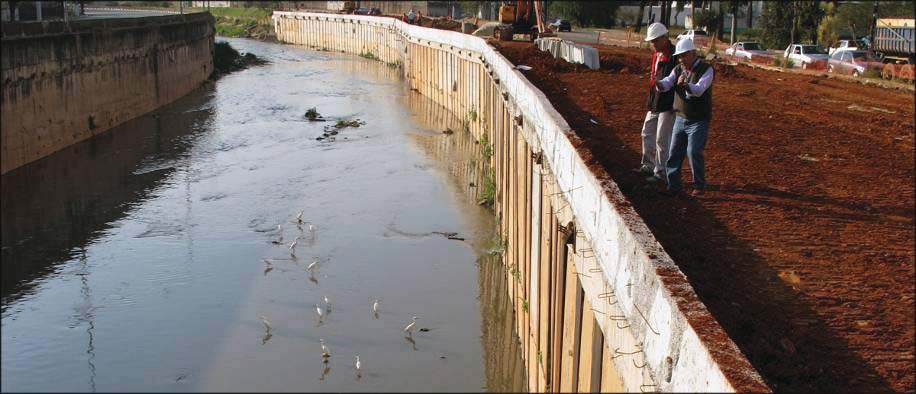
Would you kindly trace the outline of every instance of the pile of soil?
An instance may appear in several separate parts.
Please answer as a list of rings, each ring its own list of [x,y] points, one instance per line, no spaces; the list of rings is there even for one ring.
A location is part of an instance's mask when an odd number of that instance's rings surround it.
[[[461,32],[461,22],[444,17],[431,18],[425,16],[420,18],[420,26],[425,27],[433,28],[443,30],[447,30]]]
[[[665,197],[631,169],[638,167],[641,154],[640,130],[646,113],[647,71],[651,52],[634,48],[598,47],[603,67],[597,70],[557,66],[554,59],[525,42],[502,42],[495,45],[509,61],[534,67],[523,74],[547,95],[583,142],[579,149],[585,159],[608,172],[691,283],[702,301],[774,391],[912,391],[914,386],[914,140],[914,98],[912,94],[814,76],[778,73],[741,66],[717,67],[713,91],[714,110],[706,152],[708,192],[702,197]],[[691,175],[685,163],[684,183],[690,187]]]

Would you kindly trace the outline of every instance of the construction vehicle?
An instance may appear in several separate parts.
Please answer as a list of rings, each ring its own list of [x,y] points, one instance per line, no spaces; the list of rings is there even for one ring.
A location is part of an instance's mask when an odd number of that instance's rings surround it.
[[[876,20],[873,49],[885,64],[882,70],[882,77],[886,79],[900,78],[910,80],[914,80],[914,69],[916,62],[916,55],[914,55],[914,46],[916,22],[913,18],[884,18]]]
[[[345,14],[351,14],[357,7],[357,1],[335,1],[333,2],[328,2],[328,9],[335,9],[338,13]]]
[[[512,41],[515,34],[520,34],[529,36],[530,41],[534,41],[539,35],[543,37],[554,35],[547,28],[544,19],[543,8],[538,0],[519,0],[515,2],[505,1],[499,8],[498,20],[499,24],[493,29],[493,37],[502,41]]]

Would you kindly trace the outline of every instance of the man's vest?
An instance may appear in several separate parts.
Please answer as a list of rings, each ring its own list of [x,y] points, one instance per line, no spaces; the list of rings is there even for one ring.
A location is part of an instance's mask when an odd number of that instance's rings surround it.
[[[699,97],[693,96],[687,98],[686,91],[680,88],[675,87],[675,97],[673,105],[674,110],[680,115],[689,120],[710,120],[712,113],[712,85]],[[688,77],[688,82],[692,84],[696,84],[702,76],[711,66],[700,59],[693,67]],[[680,78],[684,71],[683,66],[678,65],[675,69],[676,78]]]
[[[674,45],[669,42],[668,48],[663,54],[663,60],[659,60],[656,65],[655,60],[659,53],[653,53],[653,57],[650,74],[649,92],[647,99],[647,109],[652,112],[656,113],[670,111],[672,110],[674,95],[673,89],[666,92],[659,92],[655,87],[655,81],[663,79],[669,75],[676,65],[676,59],[673,55]],[[653,76],[651,71],[654,71],[654,81]]]

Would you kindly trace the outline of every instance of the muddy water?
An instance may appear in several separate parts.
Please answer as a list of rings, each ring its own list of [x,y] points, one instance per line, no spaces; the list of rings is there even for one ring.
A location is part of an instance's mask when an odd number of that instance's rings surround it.
[[[490,214],[476,203],[481,175],[478,148],[466,133],[442,134],[444,127],[459,130],[457,121],[422,97],[406,90],[396,71],[371,60],[243,40],[232,40],[234,47],[266,57],[272,64],[229,75],[154,113],[2,176],[2,391],[424,391],[523,390],[524,375],[499,262],[489,255],[494,226]],[[360,118],[367,125],[341,131],[334,141],[315,141],[328,123],[308,122],[301,117],[311,106],[330,119]],[[415,314],[420,330],[406,338],[403,329]],[[324,364],[318,340],[323,339],[332,354]],[[295,217],[300,209],[305,222],[299,229]],[[353,367],[356,354],[361,358],[361,374]],[[372,313],[373,300],[379,299],[379,314]],[[293,256],[288,245],[300,236]],[[259,316],[271,323],[268,332]],[[311,274],[305,267],[317,260]],[[316,303],[325,311],[319,319]]]

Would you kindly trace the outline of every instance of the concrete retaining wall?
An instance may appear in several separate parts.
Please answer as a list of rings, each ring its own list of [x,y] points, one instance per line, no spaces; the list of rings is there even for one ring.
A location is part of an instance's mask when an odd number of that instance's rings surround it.
[[[188,93],[208,78],[213,68],[212,62],[214,27],[213,17],[208,13],[134,18],[89,20],[74,22],[60,22],[4,24],[2,43],[2,154],[2,174],[109,129],[130,119],[151,111]]]
[[[684,276],[638,216],[604,169],[585,160],[589,154],[576,149],[582,144],[546,97],[483,39],[469,35],[408,25],[390,18],[296,12],[274,12],[274,25],[279,41],[320,49],[359,54],[401,67],[410,86],[464,120],[465,130],[479,140],[491,169],[482,187],[495,189],[494,205],[505,247],[504,260],[516,324],[527,365],[528,389],[535,391],[768,391],[768,387],[702,304]]]

